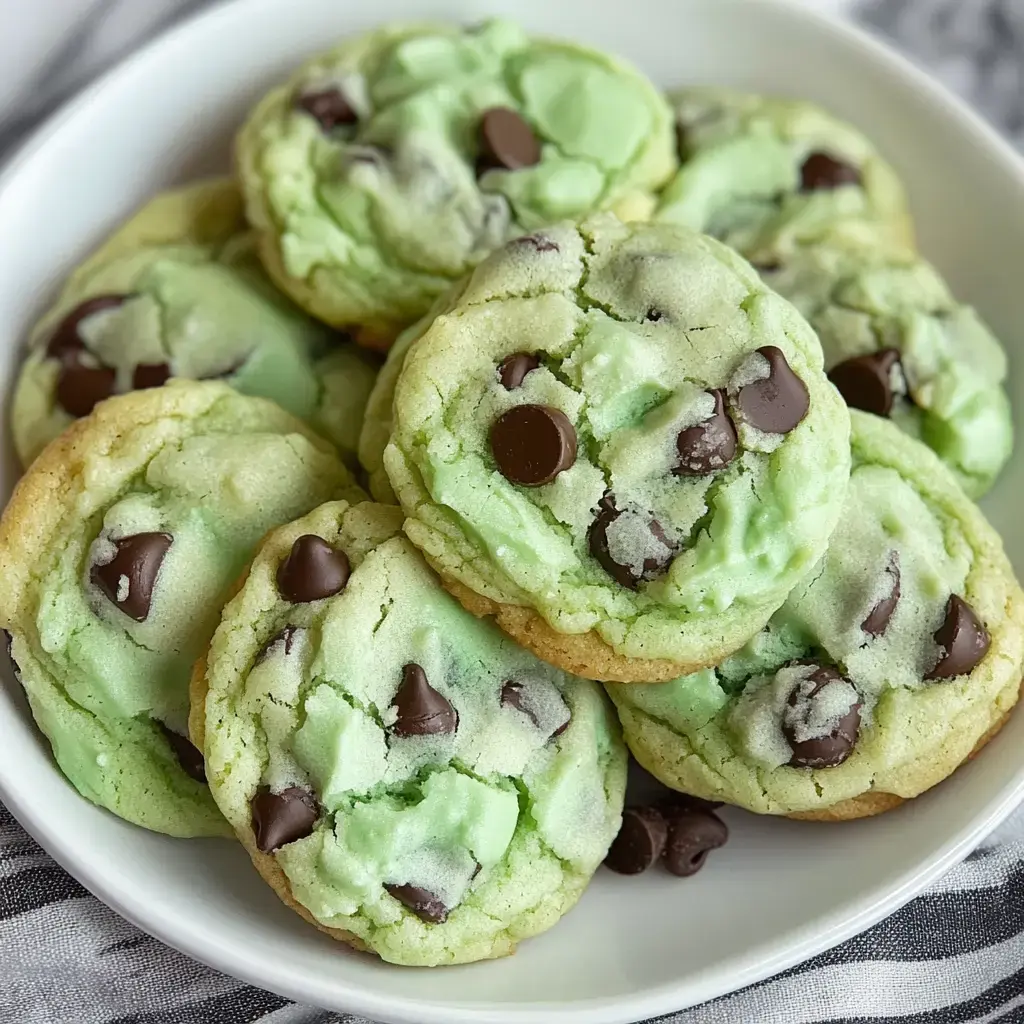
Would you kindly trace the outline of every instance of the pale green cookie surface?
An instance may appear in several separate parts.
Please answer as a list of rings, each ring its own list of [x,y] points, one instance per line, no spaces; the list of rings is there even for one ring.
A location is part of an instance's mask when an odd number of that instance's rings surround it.
[[[154,830],[180,836],[222,834],[227,830],[205,784],[185,771],[190,666],[207,645],[230,587],[265,532],[330,498],[359,491],[331,447],[270,401],[243,396],[224,384],[175,381],[167,386],[113,398],[73,425],[38,458],[20,482],[0,522],[0,625],[13,636],[12,653],[35,718],[50,742],[59,766],[83,795],[124,818]]]
[[[20,458],[25,466],[65,427],[103,397],[161,383],[166,377],[221,378],[243,393],[270,398],[329,438],[353,462],[363,411],[378,368],[370,356],[332,330],[314,322],[273,289],[256,256],[253,237],[247,232],[235,183],[219,179],[161,195],[137,213],[72,275],[57,301],[34,328],[13,400],[12,431]],[[100,298],[120,299],[94,311],[79,317],[84,305]]]
[[[1024,655],[1024,599],[996,534],[932,452],[884,419],[853,411],[853,468],[844,511],[823,560],[755,639],[719,666],[661,685],[607,687],[617,705],[629,745],[639,761],[664,782],[686,792],[772,814],[821,813],[840,807],[840,818],[891,805],[879,801],[887,795],[909,799],[945,778],[997,729],[1018,698]],[[963,599],[987,631],[990,647],[970,671],[931,679],[946,647],[935,637],[946,621],[951,594]],[[823,741],[848,712],[852,701],[859,702],[859,726],[842,725],[853,746],[839,742],[846,759],[827,767],[791,766],[796,742],[811,739],[819,753],[830,748]],[[790,697],[816,665],[834,668],[841,676],[801,708],[802,725]],[[965,622],[957,648],[970,650],[970,624]]]
[[[617,833],[624,796],[626,755],[615,717],[598,685],[567,675],[539,661],[466,611],[448,595],[400,530],[403,514],[395,507],[334,501],[269,536],[239,592],[228,604],[193,692],[193,735],[203,739],[212,793],[265,877],[288,903],[317,925],[394,963],[425,966],[466,962],[511,953],[518,941],[547,929],[575,903]],[[352,572],[340,593],[294,604],[281,596],[278,573],[299,538],[313,535],[346,555]],[[403,693],[413,665],[445,709],[441,726],[425,725]],[[301,827],[282,832],[285,815],[266,811],[267,792],[284,801],[301,791],[316,809]],[[410,906],[409,887],[432,905],[418,912]]]
[[[865,230],[895,243],[909,243],[913,236],[903,187],[892,169],[858,130],[811,103],[699,86],[680,90],[669,95],[679,128],[681,168],[662,193],[657,217],[714,235],[759,266],[770,266],[796,246],[838,229]]]
[[[582,216],[596,209],[614,208],[624,216],[648,216],[654,205],[653,193],[675,170],[670,109],[644,76],[616,58],[573,44],[533,38],[507,21],[489,21],[475,28],[441,25],[401,25],[382,28],[312,60],[258,105],[239,136],[237,154],[249,218],[261,234],[263,260],[280,286],[320,319],[339,326],[356,325],[385,342],[422,314],[445,288],[508,238],[554,219]],[[512,169],[480,167],[482,114],[497,107],[516,112],[540,144],[539,160]]]
[[[894,349],[898,352],[898,365],[887,367],[892,381],[882,392],[870,383],[872,373],[861,364],[852,377],[835,377],[851,404],[865,403],[866,411],[883,412],[879,404],[888,391],[892,419],[904,430],[928,444],[954,471],[968,494],[975,497],[987,490],[1010,455],[1013,439],[1010,403],[1002,386],[1007,372],[1006,357],[997,339],[973,309],[957,302],[936,269],[916,254],[883,246],[838,240],[796,248],[772,270],[761,272],[766,283],[796,304],[819,334],[829,372],[845,361]]]
[[[751,267],[724,246],[675,225],[625,225],[601,215],[578,227],[563,224],[510,243],[475,271],[451,311],[439,316],[407,353],[395,394],[393,439],[384,456],[385,469],[408,517],[406,531],[440,573],[498,606],[528,608],[563,636],[596,638],[617,664],[601,667],[582,655],[572,669],[604,679],[654,679],[652,658],[672,666],[713,664],[755,634],[822,553],[841,507],[849,468],[848,417],[840,397],[824,377],[820,345],[795,308],[765,288]],[[573,463],[540,487],[514,483],[495,457],[491,434],[497,420],[525,404],[556,410],[570,423],[577,443]],[[720,464],[683,475],[677,438],[711,418],[717,388],[738,435],[734,454]],[[510,390],[499,380],[499,364],[516,354],[532,354],[539,365]],[[605,496],[619,513],[607,526],[608,556],[603,564],[594,554],[594,529]],[[803,415],[783,429],[764,430],[775,400]],[[774,389],[779,379],[760,350],[775,350],[791,383]],[[766,404],[748,416],[743,402],[765,382]],[[556,653],[541,654],[568,668]]]

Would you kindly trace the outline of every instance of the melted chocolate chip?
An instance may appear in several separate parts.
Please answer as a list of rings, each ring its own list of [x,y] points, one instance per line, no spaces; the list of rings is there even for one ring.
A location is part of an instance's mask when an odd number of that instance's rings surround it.
[[[754,427],[768,433],[786,433],[795,428],[803,419],[809,408],[809,396],[804,382],[792,371],[781,350],[774,346],[765,346],[757,350],[769,363],[769,376],[746,385],[740,389],[737,395],[737,405],[745,421]]]
[[[508,410],[494,424],[491,431],[491,448],[500,472],[511,482],[532,487],[549,483],[560,473],[574,465],[577,452],[577,439],[575,429],[564,413],[555,408],[542,405],[520,405]]]
[[[873,638],[884,634],[899,601],[901,580],[899,555],[897,551],[892,551],[884,571],[891,582],[891,588],[888,594],[880,599],[862,622],[861,629]]]
[[[675,555],[675,548],[667,538],[659,522],[653,518],[645,518],[634,512],[622,512],[615,507],[612,499],[607,495],[599,505],[600,510],[588,532],[588,542],[591,553],[606,572],[621,585],[634,591],[642,581],[653,579],[666,571]],[[661,549],[644,559],[641,572],[637,574],[634,565],[624,565],[614,560],[609,550],[608,528],[624,514],[644,521],[644,526]]]
[[[707,475],[723,469],[735,458],[737,447],[737,430],[725,409],[724,391],[718,389],[708,392],[714,398],[714,411],[709,418],[693,426],[682,429],[677,438],[677,447],[679,459],[673,471],[676,475],[691,476]]]
[[[303,93],[295,101],[296,107],[311,115],[319,124],[323,131],[328,132],[339,126],[353,124],[358,121],[358,115],[340,89],[336,87]]]
[[[95,405],[109,397],[114,393],[116,374],[114,369],[104,366],[89,366],[79,361],[64,357],[56,385],[56,398],[61,407],[73,417],[85,416],[92,412]]]
[[[157,363],[153,364],[138,364],[134,370],[132,386],[136,390],[147,389],[161,386],[171,377],[170,366],[166,363]]]
[[[294,644],[296,635],[301,632],[301,628],[293,625],[287,625],[278,633],[267,641],[258,653],[254,664],[258,665],[269,657],[276,649],[281,648],[283,653],[286,657],[291,651]]]
[[[837,766],[846,760],[853,751],[857,739],[860,723],[860,702],[855,702],[841,717],[830,732],[824,735],[797,740],[794,728],[784,718],[783,731],[793,752],[789,765],[793,767],[819,769]],[[788,700],[790,707],[797,708],[801,698],[809,703],[830,683],[844,681],[843,677],[835,668],[820,665],[807,679],[806,683],[796,685]]]
[[[809,154],[801,168],[801,191],[831,190],[844,185],[861,185],[861,176],[858,169],[821,151]]]
[[[138,622],[146,621],[150,610],[154,587],[163,560],[173,541],[171,534],[161,532],[147,532],[115,540],[116,553],[110,561],[101,565],[93,565],[90,574],[93,583],[100,588],[110,601],[128,616]]]
[[[261,787],[250,802],[253,831],[257,848],[264,853],[271,853],[281,847],[311,834],[320,812],[318,804],[312,793],[301,787],[289,787],[278,793],[273,793],[266,787]]]
[[[498,366],[498,373],[501,384],[505,389],[510,391],[520,387],[528,373],[540,367],[540,358],[534,354],[521,352],[506,357]]]
[[[541,147],[529,124],[513,109],[502,107],[495,107],[487,110],[482,114],[479,127],[481,152],[478,170],[497,169],[515,170],[537,164],[541,157]]]
[[[667,816],[668,834],[662,855],[662,862],[669,872],[679,877],[687,877],[694,874],[703,867],[709,852],[724,845],[728,838],[728,829],[723,821],[710,811],[700,810],[680,810]]]
[[[86,348],[78,330],[80,324],[94,314],[121,306],[131,296],[124,294],[108,294],[94,297],[81,303],[68,313],[55,329],[47,345],[46,354],[49,358],[64,359],[69,356],[75,357]]]
[[[384,887],[387,892],[427,923],[438,924],[443,923],[447,918],[449,910],[437,896],[427,890],[408,884],[385,884]]]
[[[668,826],[661,812],[653,807],[634,807],[626,809],[623,813],[620,829],[608,852],[604,862],[607,867],[620,874],[632,875],[644,872],[660,858],[664,850],[668,836]]]
[[[350,575],[350,564],[346,553],[333,547],[317,535],[307,534],[296,539],[288,555],[279,566],[276,577],[278,589],[282,597],[293,603],[305,603],[332,596],[343,589]]]
[[[201,752],[191,743],[189,739],[169,729],[164,723],[157,721],[158,726],[168,742],[178,761],[185,773],[195,780],[202,783],[207,783],[204,758]]]
[[[926,678],[932,680],[953,678],[970,672],[982,661],[990,646],[990,635],[969,604],[957,595],[951,595],[947,603],[944,621],[934,635],[934,640],[941,650],[937,662]]]
[[[892,385],[893,368],[899,366],[900,354],[896,348],[887,348],[874,353],[848,359],[834,366],[829,372],[829,378],[845,400],[848,406],[881,416],[888,417],[892,411],[895,395]]]
[[[395,698],[397,717],[392,730],[397,736],[412,736],[455,733],[458,725],[458,715],[448,700],[430,685],[423,668],[413,662],[403,667],[403,680]]]
[[[500,696],[500,703],[503,708],[511,708],[523,712],[537,728],[541,725],[535,712],[526,701],[524,694],[524,688],[522,684],[514,681],[508,681],[503,684]]]

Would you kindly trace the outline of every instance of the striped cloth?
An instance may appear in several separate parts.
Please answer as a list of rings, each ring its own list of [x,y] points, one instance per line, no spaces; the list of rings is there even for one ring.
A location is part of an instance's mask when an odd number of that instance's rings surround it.
[[[659,1019],[666,1024],[981,1024],[1024,1021],[1024,811],[926,893],[865,934],[771,980],[722,999]],[[205,968],[134,928],[92,897],[47,856],[0,805],[0,1024],[365,1024],[365,1019],[299,1006]],[[44,115],[111,58],[207,0],[0,0],[5,29],[0,34],[0,158]],[[1024,145],[1024,0],[861,0],[854,15],[890,37],[967,96],[1020,144]]]

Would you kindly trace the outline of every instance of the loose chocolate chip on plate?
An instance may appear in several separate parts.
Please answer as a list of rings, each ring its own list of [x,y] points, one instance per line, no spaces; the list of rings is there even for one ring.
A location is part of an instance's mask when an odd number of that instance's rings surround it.
[[[575,429],[564,413],[555,408],[542,405],[519,405],[507,411],[494,424],[491,431],[491,448],[500,472],[511,482],[527,486],[538,486],[551,482],[559,473],[574,465],[577,452],[577,438]]]
[[[328,132],[339,126],[353,124],[358,121],[358,115],[340,89],[335,87],[308,92],[299,95],[295,102],[296,107],[311,115],[320,125],[324,131]]]
[[[458,723],[457,712],[443,695],[431,686],[422,667],[413,662],[403,667],[403,680],[395,699],[397,717],[392,730],[397,736],[412,736],[455,733]]]
[[[254,664],[258,665],[273,653],[275,649],[281,649],[284,655],[290,654],[296,635],[301,632],[301,628],[293,625],[287,625],[279,632],[268,640],[257,654]]]
[[[623,813],[621,827],[609,850],[604,862],[606,866],[617,873],[629,875],[642,873],[658,860],[665,848],[668,835],[668,827],[662,814],[656,808],[640,806],[626,809]]]
[[[819,769],[837,766],[847,759],[853,751],[859,731],[861,705],[859,701],[853,703],[835,722],[832,728],[825,734],[797,739],[796,726],[784,716],[783,731],[793,752],[789,763],[791,767]],[[814,700],[828,684],[845,681],[843,676],[834,668],[827,666],[818,666],[805,682],[795,687],[788,700],[789,707],[797,709],[803,701],[804,708],[809,709]]]
[[[384,887],[387,892],[427,923],[436,924],[442,923],[447,919],[448,909],[437,896],[427,890],[408,884],[385,884]]]
[[[78,330],[80,324],[94,314],[107,310],[117,308],[131,296],[123,294],[108,294],[94,297],[81,303],[68,313],[55,329],[47,345],[46,355],[51,358],[62,359],[69,355],[74,356],[86,348]]]
[[[155,363],[151,364],[138,364],[133,373],[133,389],[138,390],[162,386],[171,376],[169,364],[165,363]]]
[[[600,503],[600,510],[588,532],[588,542],[591,553],[606,572],[622,586],[635,590],[642,581],[653,579],[665,572],[675,556],[675,547],[667,538],[659,522],[654,518],[631,511],[623,512],[617,509],[610,497],[606,496]],[[628,564],[617,561],[611,551],[617,546],[609,540],[609,529],[623,516],[629,516],[632,545],[637,547],[636,560]],[[640,554],[645,555],[641,565],[639,561]]]
[[[971,672],[985,656],[990,646],[990,635],[969,604],[957,595],[951,595],[947,603],[944,621],[934,635],[935,642],[940,648],[939,658],[926,679],[948,679]]]
[[[679,459],[673,470],[676,475],[691,476],[707,475],[721,470],[734,459],[737,447],[737,437],[736,428],[725,409],[724,394],[722,390],[716,389],[708,392],[714,398],[714,411],[709,418],[693,426],[682,429],[677,438],[677,447]]]
[[[861,176],[858,169],[821,151],[809,154],[801,168],[801,191],[831,190],[844,185],[861,185]]]
[[[541,157],[541,147],[529,124],[514,110],[504,107],[495,107],[487,110],[482,114],[479,127],[481,150],[479,170],[495,168],[510,170],[515,170],[537,164]]]
[[[899,555],[897,551],[892,551],[884,571],[891,582],[891,588],[888,594],[878,601],[861,624],[861,629],[870,636],[877,637],[885,633],[899,600],[901,592],[900,588],[901,580]]]
[[[526,701],[524,688],[522,684],[514,681],[506,681],[501,688],[500,703],[503,708],[511,708],[521,711],[533,722],[534,726],[539,727],[540,723],[535,712]]]
[[[178,761],[185,773],[198,782],[207,783],[203,754],[193,745],[189,739],[173,731],[163,723],[158,721],[157,724],[167,740]]]
[[[510,391],[520,387],[527,374],[541,366],[539,357],[532,353],[520,352],[506,357],[498,366],[498,371],[500,382],[505,389]]]
[[[702,868],[710,851],[724,845],[728,838],[728,829],[724,822],[713,813],[707,810],[685,809],[667,815],[668,834],[662,855],[662,861],[669,872],[679,877],[687,877],[694,874]]]
[[[276,577],[278,589],[282,597],[293,603],[305,603],[329,597],[341,591],[347,582],[350,574],[350,564],[347,555],[317,535],[307,534],[296,539],[289,553],[279,566]]]
[[[268,787],[261,787],[250,802],[252,826],[257,848],[264,853],[271,853],[281,847],[311,834],[319,814],[319,806],[313,794],[304,788],[290,787],[274,794]]]
[[[769,375],[742,387],[737,394],[737,403],[744,420],[752,426],[768,433],[786,433],[795,428],[803,419],[809,408],[809,396],[804,382],[793,372],[781,350],[774,346],[765,346],[757,350],[769,363]]]
[[[56,387],[56,398],[61,407],[73,417],[82,417],[91,413],[95,405],[114,394],[116,375],[115,369],[104,366],[89,366],[70,358],[65,358],[62,363]]]
[[[848,359],[834,366],[828,374],[829,378],[842,395],[848,406],[880,416],[888,417],[892,411],[895,395],[893,387],[893,368],[899,366],[900,354],[896,348],[887,348],[877,352]]]
[[[109,600],[128,616],[138,622],[146,621],[150,611],[154,587],[163,560],[173,541],[172,535],[164,532],[147,532],[115,540],[116,553],[108,563],[93,565],[90,575],[93,583],[99,587]]]

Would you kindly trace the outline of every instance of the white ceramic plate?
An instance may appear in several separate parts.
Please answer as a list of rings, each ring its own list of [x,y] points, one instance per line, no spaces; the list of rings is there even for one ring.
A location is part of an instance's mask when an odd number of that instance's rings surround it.
[[[505,961],[431,971],[394,968],[348,951],[302,923],[260,882],[241,849],[223,841],[176,841],[135,829],[80,799],[54,767],[15,682],[7,675],[0,690],[0,796],[49,852],[97,895],[148,932],[223,971],[297,999],[401,1024],[598,1024],[632,1021],[706,1000],[781,970],[863,929],[900,905],[968,852],[1024,796],[1024,715],[1018,714],[980,758],[934,792],[881,819],[827,827],[730,813],[732,840],[693,880],[678,882],[659,870],[631,880],[602,871],[580,904],[561,924]],[[440,17],[468,22],[505,12],[539,31],[582,39],[625,54],[661,83],[712,82],[787,92],[822,102],[861,125],[894,161],[910,186],[922,244],[963,295],[977,304],[1016,357],[1011,388],[1019,416],[1024,406],[1021,342],[1024,320],[1024,171],[1011,150],[961,106],[904,62],[853,31],[768,0],[632,0],[628,3],[552,0],[239,0],[219,7],[159,40],[80,97],[34,139],[7,170],[0,186],[0,362],[8,395],[25,329],[64,273],[118,220],[158,188],[227,166],[231,133],[252,101],[304,56],[336,38],[390,19]],[[1024,449],[985,503],[1019,568],[1024,568],[1024,531],[1015,499],[1024,489]],[[0,484],[6,495],[15,479],[10,454]]]

